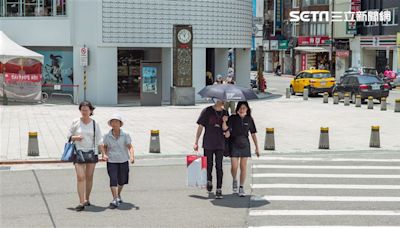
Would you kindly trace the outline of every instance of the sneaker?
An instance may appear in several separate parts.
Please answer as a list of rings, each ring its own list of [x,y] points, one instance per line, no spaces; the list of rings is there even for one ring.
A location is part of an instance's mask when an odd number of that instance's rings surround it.
[[[221,189],[217,189],[216,192],[216,199],[222,199],[223,198],[222,194],[222,190]]]
[[[82,211],[85,209],[85,206],[81,204],[76,207],[75,208],[75,209],[77,212]]]
[[[207,190],[210,194],[212,192],[213,186],[211,181],[207,181]]]
[[[232,188],[233,194],[238,194],[238,189],[237,180],[233,180]]]
[[[243,186],[240,186],[239,189],[239,196],[241,197],[245,197],[245,194]]]
[[[118,199],[114,199],[110,204],[110,209],[114,209],[118,207],[119,205],[118,201],[116,200]]]
[[[123,203],[121,196],[118,196],[117,198],[117,202],[120,204]]]

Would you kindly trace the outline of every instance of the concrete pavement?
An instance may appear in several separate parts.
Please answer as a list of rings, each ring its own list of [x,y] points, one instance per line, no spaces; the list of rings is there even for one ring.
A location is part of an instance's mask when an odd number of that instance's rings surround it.
[[[342,103],[334,106],[331,99],[329,104],[323,104],[320,97],[311,98],[304,102],[301,96],[292,96],[291,100],[281,97],[276,99],[260,100],[250,102],[258,132],[258,140],[262,149],[263,147],[266,127],[275,127],[276,152],[297,152],[318,151],[319,127],[330,127],[331,151],[341,151],[370,150],[369,146],[370,130],[372,125],[381,125],[381,144],[383,150],[400,150],[398,127],[400,123],[400,113],[393,113],[393,104],[389,99],[388,110],[384,112],[379,110],[379,104],[375,104],[375,110],[367,110],[365,104],[362,108],[346,107]],[[63,105],[43,104],[41,105],[20,105],[0,106],[1,124],[0,161],[43,159],[59,160],[66,138],[67,132],[72,120],[79,117],[78,105]],[[94,117],[100,125],[103,133],[109,130],[107,123],[108,118],[114,113],[121,113],[125,121],[124,130],[131,132],[137,156],[149,156],[150,130],[155,129],[160,130],[162,155],[183,155],[191,152],[195,136],[196,121],[202,109],[210,104],[200,104],[195,106],[178,107],[174,106],[148,107],[97,107]],[[40,157],[27,157],[28,131],[37,131],[39,136]],[[278,94],[282,93],[282,89],[274,89],[274,81],[270,79],[269,89],[274,93]],[[283,86],[291,79],[276,77],[277,83]],[[396,91],[392,94],[400,92]]]

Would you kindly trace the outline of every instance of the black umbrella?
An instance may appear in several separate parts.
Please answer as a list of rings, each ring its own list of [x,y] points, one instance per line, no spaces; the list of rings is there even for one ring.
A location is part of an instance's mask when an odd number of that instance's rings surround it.
[[[242,87],[231,84],[214,84],[216,85],[211,85],[204,88],[197,94],[201,95],[204,99],[204,97],[211,98],[216,98],[225,101],[244,101],[254,99],[258,99],[257,95],[251,90],[247,88]]]

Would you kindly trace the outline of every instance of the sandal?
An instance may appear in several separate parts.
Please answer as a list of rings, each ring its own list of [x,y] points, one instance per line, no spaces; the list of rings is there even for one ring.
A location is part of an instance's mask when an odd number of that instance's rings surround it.
[[[83,205],[84,206],[91,206],[91,205],[90,201],[85,201]]]
[[[75,209],[77,212],[82,211],[85,209],[85,206],[80,204],[80,206],[79,204],[76,208],[75,206]]]

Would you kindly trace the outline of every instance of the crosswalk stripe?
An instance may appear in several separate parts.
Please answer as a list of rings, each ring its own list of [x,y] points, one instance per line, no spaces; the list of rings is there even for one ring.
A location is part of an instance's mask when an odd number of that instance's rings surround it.
[[[378,210],[251,210],[249,213],[250,216],[340,216],[338,215],[345,216],[400,216],[400,211]]]
[[[253,165],[253,168],[258,169],[345,169],[364,170],[400,170],[400,166],[331,166],[311,165]]]
[[[286,177],[307,178],[351,178],[370,179],[400,179],[400,175],[380,175],[360,174],[319,174],[299,173],[256,173],[252,175],[254,178],[267,177]]]
[[[321,228],[325,227],[330,228],[398,228],[398,226],[340,226],[332,225],[314,226],[288,226],[282,225],[284,226],[251,226],[247,228]]]
[[[303,189],[369,189],[374,190],[372,189],[389,190],[395,190],[400,189],[400,185],[350,185],[328,184],[289,184],[277,183],[275,184],[253,184],[250,186],[254,189],[265,189],[282,188]]]
[[[307,157],[309,158],[303,157],[298,157],[300,158],[292,157],[270,157],[267,156],[263,157],[259,157],[258,160],[271,161],[275,160],[299,161],[332,161],[337,162],[335,161],[344,162],[351,161],[358,162],[356,161],[365,162],[400,162],[400,159],[372,159],[352,158],[330,158],[312,157],[314,158]]]
[[[315,201],[336,202],[334,201],[341,202],[400,202],[400,197],[371,197],[349,196],[291,196],[275,195],[272,195],[268,196],[252,196],[251,199],[253,201]]]

